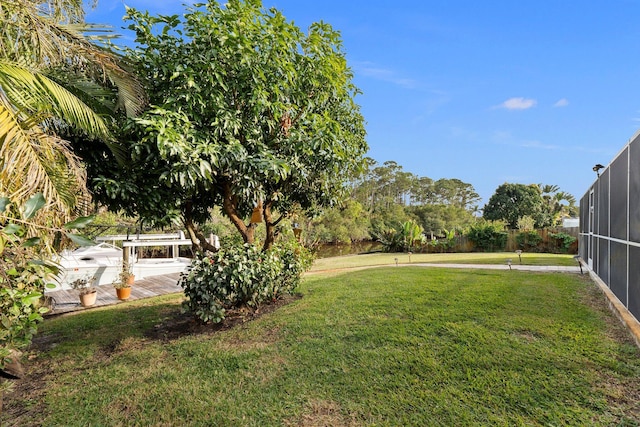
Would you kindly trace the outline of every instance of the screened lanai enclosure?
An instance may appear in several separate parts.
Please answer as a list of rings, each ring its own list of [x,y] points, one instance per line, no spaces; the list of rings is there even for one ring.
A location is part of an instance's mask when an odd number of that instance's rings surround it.
[[[607,285],[620,301],[636,318],[640,320],[640,132],[633,137],[608,166],[595,165],[594,170],[598,174],[596,180],[580,200],[580,233],[579,254],[591,270]]]

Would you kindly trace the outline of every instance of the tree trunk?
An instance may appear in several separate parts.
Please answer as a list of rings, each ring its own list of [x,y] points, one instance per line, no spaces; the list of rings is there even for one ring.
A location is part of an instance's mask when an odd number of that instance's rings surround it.
[[[223,209],[225,213],[242,236],[245,243],[254,244],[255,232],[256,224],[250,224],[247,226],[238,212],[238,197],[232,194],[230,183],[226,182],[222,184],[223,205]]]
[[[185,204],[183,215],[183,224],[192,243],[192,250],[195,252],[202,252],[206,251],[215,252],[218,250],[212,243],[207,241],[206,237],[202,234],[194,223],[192,217],[192,206],[191,202]]]
[[[275,241],[275,228],[277,224],[272,221],[273,218],[271,210],[272,202],[265,202],[263,210],[263,216],[265,221],[266,231],[266,236],[265,241],[263,247],[263,251],[270,249]]]
[[[274,220],[272,211],[273,201],[269,200],[270,201],[265,202],[263,208],[263,217],[265,222],[266,228],[266,236],[265,241],[263,247],[263,251],[270,249],[273,245],[277,236],[277,226],[282,220],[289,215],[286,213],[281,215],[278,219]]]

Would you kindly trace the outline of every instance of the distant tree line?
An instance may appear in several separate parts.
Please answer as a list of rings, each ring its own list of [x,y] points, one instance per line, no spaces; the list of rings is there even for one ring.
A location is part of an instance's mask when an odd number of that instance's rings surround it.
[[[407,220],[416,225],[424,235],[432,239],[439,237],[450,242],[452,236],[468,232],[472,226],[477,226],[479,222],[499,222],[500,227],[525,231],[560,226],[563,218],[576,216],[578,212],[575,198],[555,185],[533,184],[514,184],[506,183],[498,187],[486,205],[480,209],[480,197],[472,185],[455,178],[443,178],[435,180],[428,177],[422,177],[406,171],[396,161],[389,161],[379,164],[371,158],[367,158],[365,172],[351,182],[351,193],[349,198],[341,204],[324,210],[316,218],[307,220],[306,233],[307,243],[346,243],[367,240],[391,241],[394,233],[398,234],[397,243],[406,240],[401,234]]]

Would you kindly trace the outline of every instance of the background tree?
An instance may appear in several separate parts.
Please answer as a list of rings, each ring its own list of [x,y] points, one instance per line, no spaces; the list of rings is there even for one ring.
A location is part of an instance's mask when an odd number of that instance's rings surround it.
[[[518,219],[525,216],[529,216],[534,218],[537,228],[542,228],[551,225],[549,216],[544,213],[544,202],[542,198],[540,188],[536,185],[513,184],[505,183],[497,188],[495,193],[491,197],[483,210],[483,218],[490,221],[505,221],[509,228],[516,228],[518,223]]]
[[[370,239],[370,223],[368,217],[365,215],[363,206],[356,200],[347,200],[341,206],[337,206],[327,209],[319,216],[310,223],[307,234],[307,240],[314,243],[349,243],[358,242]]]
[[[419,177],[403,170],[402,166],[393,161],[385,161],[381,167],[374,161],[368,160],[368,170],[352,189],[352,196],[361,203],[368,213],[372,227],[371,232],[377,236],[389,229],[399,229],[400,225],[409,220],[415,220],[428,233],[439,235],[445,231],[464,227],[474,221],[473,212],[476,204],[480,199],[473,186],[458,179],[449,179],[443,178],[435,181],[428,177]]]
[[[295,207],[305,210],[333,204],[343,197],[346,182],[360,169],[367,148],[362,115],[353,98],[358,92],[347,64],[338,33],[327,24],[314,22],[306,35],[274,8],[266,12],[258,0],[232,0],[223,7],[213,0],[199,8],[188,9],[184,16],[156,17],[129,8],[128,12],[139,48],[128,52],[143,77],[155,107],[138,120],[129,135],[135,168],[145,174],[135,173],[123,183],[114,179],[124,177],[125,171],[100,170],[95,192],[110,205],[120,205],[122,199],[146,198],[153,191],[159,198],[143,210],[139,205],[126,208],[148,220],[162,220],[168,211],[177,212],[194,243],[205,243],[197,224],[205,221],[212,206],[219,204],[246,242],[253,243],[256,224],[244,222],[253,208],[258,206],[266,227],[265,249],[273,243],[276,225]]]
[[[563,218],[578,216],[578,208],[576,205],[576,200],[574,196],[561,190],[557,185],[548,185],[538,184],[541,190],[541,194],[544,202],[544,207],[543,209],[550,218],[551,224],[555,226],[561,225]]]

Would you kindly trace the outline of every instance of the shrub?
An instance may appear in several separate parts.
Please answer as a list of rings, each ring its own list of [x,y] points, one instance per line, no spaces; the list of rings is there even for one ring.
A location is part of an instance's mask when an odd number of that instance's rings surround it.
[[[504,230],[505,224],[500,221],[483,221],[471,226],[467,236],[473,243],[477,249],[484,251],[488,251],[503,250],[506,246],[508,235]]]
[[[0,369],[4,368],[7,359],[14,351],[27,347],[36,333],[38,323],[43,320],[42,315],[49,310],[40,304],[47,282],[57,270],[56,266],[44,259],[50,252],[50,241],[53,240],[52,231],[58,232],[76,243],[83,244],[92,243],[85,238],[67,231],[82,228],[91,221],[92,217],[82,217],[66,224],[64,230],[42,226],[35,218],[46,202],[43,195],[39,193],[31,197],[21,206],[16,206],[8,197],[0,197]],[[0,395],[5,386],[0,383]]]
[[[278,243],[264,253],[256,247],[248,244],[226,247],[214,254],[196,257],[189,270],[181,275],[180,282],[187,298],[183,305],[184,310],[192,314],[204,322],[221,322],[225,317],[226,310],[243,306],[256,307],[261,303],[274,300],[286,293],[292,294],[299,284],[303,273],[311,267],[312,259],[311,253],[296,242]]]
[[[572,244],[577,240],[576,237],[570,235],[562,232],[557,233],[549,233],[549,237],[556,242],[556,247],[559,247],[563,253],[568,252]]]
[[[537,231],[532,230],[530,231],[525,231],[521,232],[516,235],[516,241],[520,249],[531,251],[537,249],[538,245],[542,242],[543,239]]]
[[[421,227],[414,221],[410,220],[400,224],[399,229],[387,229],[374,235],[383,246],[383,252],[399,252],[420,250],[423,245],[427,243]]]

